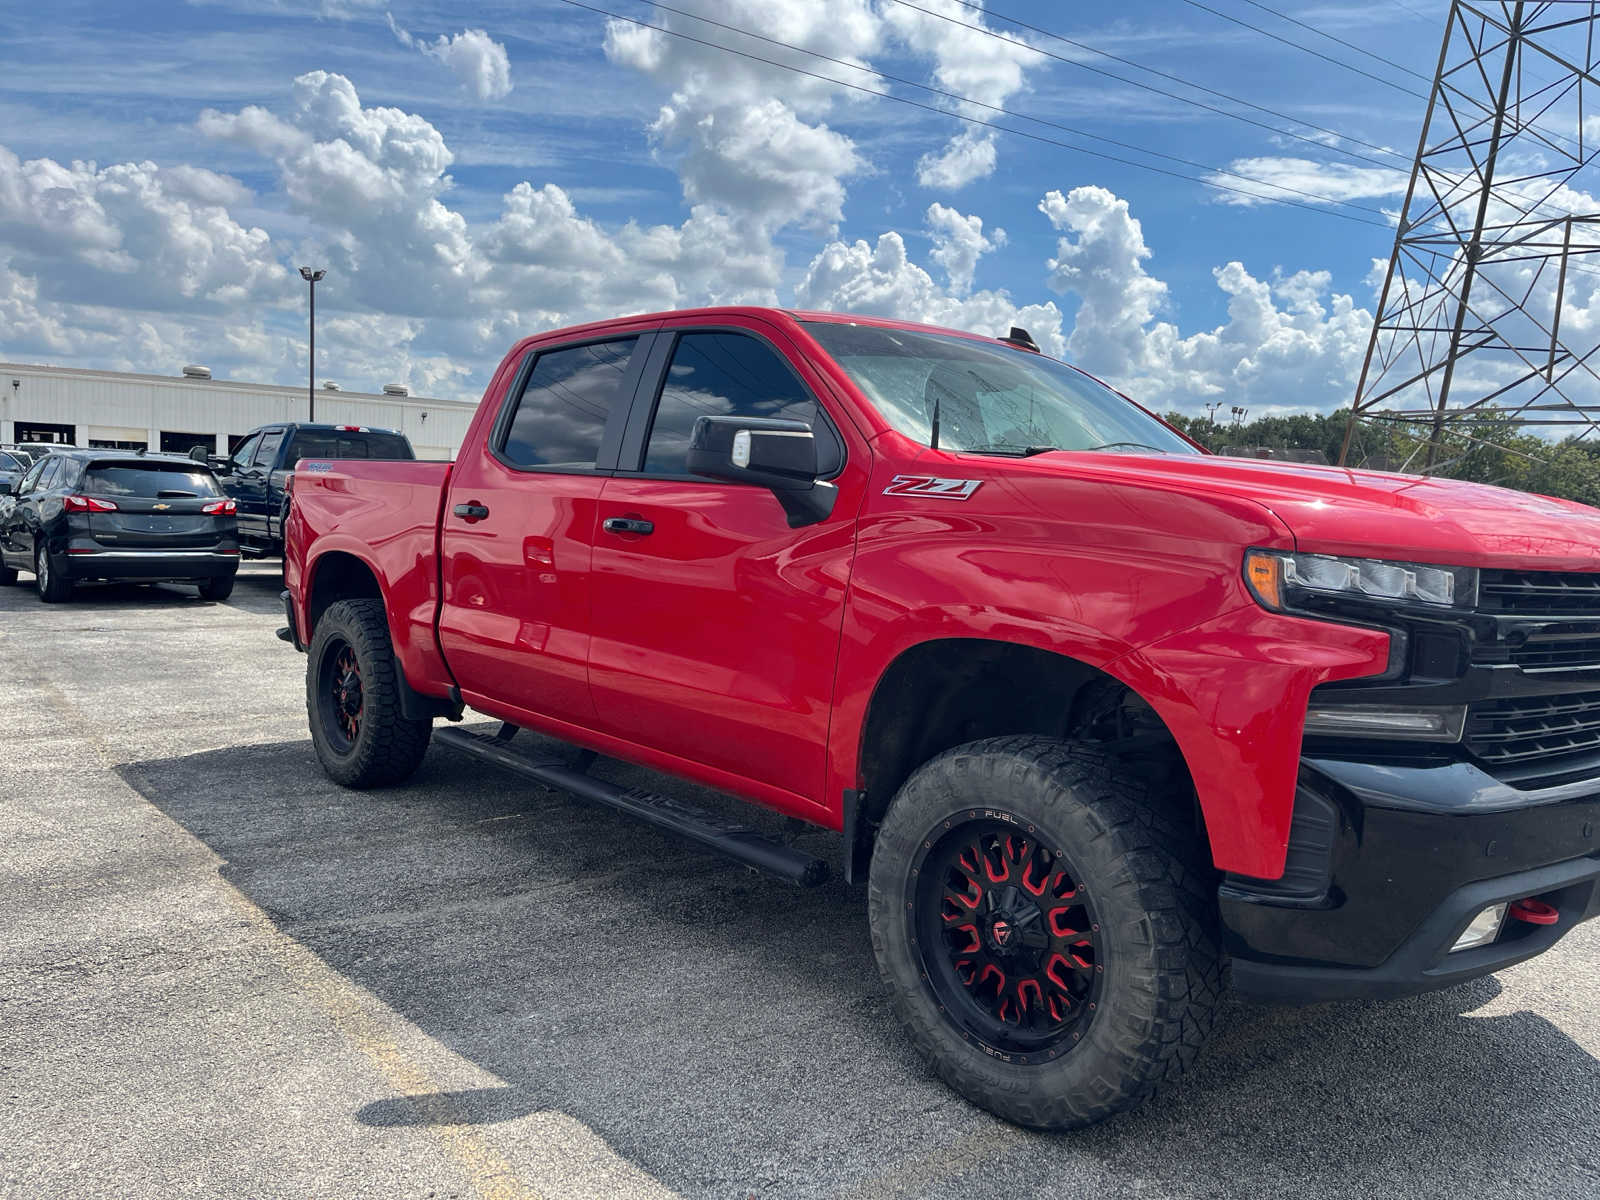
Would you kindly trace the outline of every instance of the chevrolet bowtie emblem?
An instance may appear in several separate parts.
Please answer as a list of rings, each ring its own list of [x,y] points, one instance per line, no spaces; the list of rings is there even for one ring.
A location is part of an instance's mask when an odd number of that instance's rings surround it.
[[[170,505],[162,503],[157,503],[152,507],[157,511],[164,511],[170,508]]]

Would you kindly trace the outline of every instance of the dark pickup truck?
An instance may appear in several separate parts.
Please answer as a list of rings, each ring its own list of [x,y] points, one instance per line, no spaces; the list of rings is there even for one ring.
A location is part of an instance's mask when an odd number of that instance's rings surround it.
[[[227,493],[237,503],[239,539],[244,555],[253,557],[274,556],[283,553],[283,527],[295,465],[303,459],[415,460],[414,450],[405,435],[391,430],[353,425],[285,423],[261,427],[249,433],[229,457],[221,458],[197,448],[189,457],[208,464],[217,472]]]
[[[914,1044],[959,1092],[1013,1121],[1042,1129],[1081,1126],[1133,1105],[1190,1063],[1210,1029],[1226,984],[1262,1001],[1380,998],[1447,986],[1537,955],[1600,907],[1600,511],[1571,503],[1461,482],[1211,456],[1120,393],[1040,353],[1022,330],[999,339],[838,314],[730,308],[642,316],[542,334],[516,345],[495,374],[455,463],[300,462],[288,530],[285,638],[306,650],[310,733],[326,773],[351,788],[399,784],[434,741],[529,780],[573,791],[796,883],[819,883],[827,865],[794,846],[586,773],[593,752],[632,760],[839,832],[844,878],[862,882],[880,974]],[[519,753],[516,731],[531,728],[585,748],[577,766]],[[1538,1063],[1485,1063],[1484,1090],[1510,1089]],[[503,722],[498,735],[434,724],[469,707]]]

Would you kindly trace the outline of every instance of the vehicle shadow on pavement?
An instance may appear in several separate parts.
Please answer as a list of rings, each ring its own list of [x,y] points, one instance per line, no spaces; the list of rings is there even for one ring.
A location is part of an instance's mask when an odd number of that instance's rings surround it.
[[[121,767],[129,784],[222,857],[221,873],[286,933],[423,1031],[504,1082],[504,1086],[421,1096],[374,1096],[350,1115],[368,1126],[491,1124],[550,1109],[576,1118],[661,1182],[687,1195],[1024,1196],[1069,1190],[1080,1195],[1459,1194],[1475,1187],[1552,1196],[1594,1194],[1593,1113],[1600,1108],[1600,1063],[1552,1023],[1532,1012],[1469,1016],[1501,992],[1493,979],[1398,1003],[1281,1010],[1230,1004],[1196,1071],[1141,1110],[1076,1135],[1033,1135],[996,1121],[953,1096],[916,1057],[889,1013],[868,945],[863,890],[833,883],[808,891],[766,879],[597,807],[531,786],[437,746],[409,786],[364,794],[340,790],[323,777],[308,741],[239,748]],[[595,772],[622,783],[653,787],[776,830],[779,820],[638,769],[602,759]],[[834,835],[806,833],[798,844],[832,860],[838,851]]]

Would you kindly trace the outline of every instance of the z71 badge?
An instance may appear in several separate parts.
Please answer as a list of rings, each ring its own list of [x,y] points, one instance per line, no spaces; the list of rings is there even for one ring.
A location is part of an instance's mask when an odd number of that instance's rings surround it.
[[[969,500],[981,484],[982,480],[974,480],[911,475],[897,475],[884,490],[884,495],[912,496],[938,498],[960,501]]]

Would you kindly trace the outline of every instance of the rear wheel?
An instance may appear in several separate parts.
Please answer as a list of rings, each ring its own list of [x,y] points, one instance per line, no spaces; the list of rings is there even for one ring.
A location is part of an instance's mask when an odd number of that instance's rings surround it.
[[[48,603],[60,603],[69,599],[73,589],[73,582],[60,569],[58,558],[42,545],[35,549],[35,570],[37,591],[42,601]]]
[[[201,597],[207,600],[220,602],[227,599],[233,593],[235,582],[235,576],[230,575],[207,580],[200,583],[198,589]]]
[[[869,911],[874,951],[898,1013],[915,1043],[949,1084],[973,1102],[1020,1125],[1047,1130],[1081,1127],[1137,1105],[1191,1062],[1212,1024],[1221,989],[1222,963],[1215,936],[1214,887],[1195,832],[1167,819],[1162,806],[1093,746],[1030,736],[989,739],[947,751],[916,771],[893,800],[877,839],[870,875]]]
[[[393,652],[383,604],[378,599],[343,600],[329,607],[317,623],[308,652],[307,677],[307,705],[312,740],[324,770],[336,783],[359,789],[393,785],[407,779],[421,763],[431,735],[432,720],[408,720],[401,713],[401,673]]]

